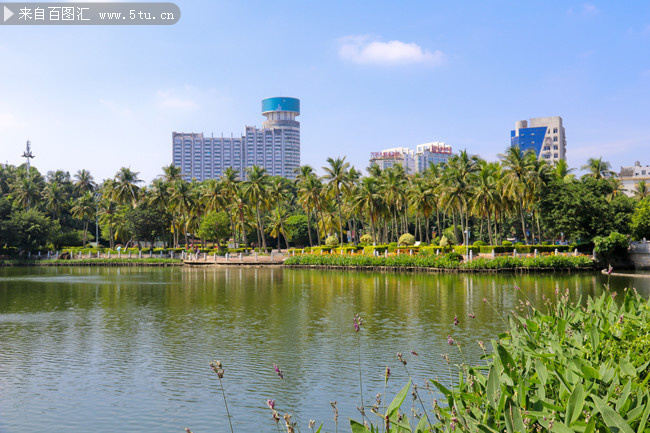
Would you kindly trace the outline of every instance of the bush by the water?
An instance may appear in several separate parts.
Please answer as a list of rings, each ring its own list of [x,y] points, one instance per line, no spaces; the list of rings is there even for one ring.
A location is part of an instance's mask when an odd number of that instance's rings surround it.
[[[556,292],[557,300],[548,304],[549,313],[544,313],[528,303],[522,303],[509,319],[508,329],[493,342],[486,367],[476,367],[463,364],[454,366],[456,385],[449,387],[435,380],[429,381],[444,397],[427,404],[419,398],[426,393],[411,387],[410,380],[384,412],[378,413],[380,421],[368,428],[356,421],[351,421],[352,433],[389,432],[509,432],[617,432],[622,433],[647,432],[650,428],[648,421],[650,413],[650,348],[650,308],[648,302],[635,292],[628,291],[620,304],[615,302],[614,293],[606,292],[596,299],[588,299],[586,306],[570,303],[568,292]],[[401,407],[409,393],[413,394],[416,416],[411,410]],[[448,336],[449,344],[454,344],[453,337]]]

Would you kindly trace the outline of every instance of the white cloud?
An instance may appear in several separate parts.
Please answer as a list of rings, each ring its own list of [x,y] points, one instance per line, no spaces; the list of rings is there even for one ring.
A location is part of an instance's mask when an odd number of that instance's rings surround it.
[[[187,111],[195,109],[199,106],[194,99],[184,96],[179,96],[173,91],[158,91],[156,94],[158,108],[164,110]]]
[[[0,130],[3,130],[17,128],[23,128],[27,126],[27,122],[21,121],[16,118],[12,113],[4,112],[0,112]]]
[[[372,64],[389,66],[394,65],[424,64],[434,66],[438,66],[445,62],[446,56],[442,51],[438,50],[432,52],[421,47],[415,43],[408,43],[395,40],[386,42],[382,42],[370,36],[364,35],[359,36],[347,36],[340,39],[339,55],[341,59],[359,64]]]

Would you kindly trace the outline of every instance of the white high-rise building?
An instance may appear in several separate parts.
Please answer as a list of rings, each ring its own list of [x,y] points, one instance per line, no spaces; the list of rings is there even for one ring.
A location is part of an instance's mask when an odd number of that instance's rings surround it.
[[[251,126],[245,126],[245,134],[239,137],[232,136],[226,137],[205,137],[203,133],[172,133],[173,145],[173,164],[181,169],[183,177],[187,180],[194,178],[199,181],[220,177],[228,166],[239,172],[240,179],[246,180],[246,169],[254,165],[264,167],[270,175],[285,177],[291,179],[295,178],[294,170],[300,166],[300,125],[296,118],[300,113],[300,102],[298,98],[282,97],[273,97],[262,100],[262,113],[266,118],[261,129]]]
[[[401,147],[397,148],[387,149],[380,152],[371,152],[370,165],[378,165],[383,170],[390,168],[396,165],[401,165],[407,174],[413,174],[415,170],[415,165],[414,152],[408,148]]]
[[[517,121],[515,125],[515,129],[511,131],[511,146],[518,146],[522,152],[531,149],[541,159],[550,163],[555,163],[561,160],[566,160],[566,141],[565,130],[563,126],[562,118],[558,116],[553,117],[531,118],[529,124],[526,120]]]
[[[452,155],[452,147],[442,142],[432,142],[419,145],[416,148],[415,159],[416,171],[419,173],[424,171],[429,168],[430,164],[445,164]]]

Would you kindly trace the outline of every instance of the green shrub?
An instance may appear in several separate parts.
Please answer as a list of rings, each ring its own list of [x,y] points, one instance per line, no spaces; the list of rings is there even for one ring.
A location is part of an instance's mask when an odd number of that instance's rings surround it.
[[[475,257],[480,251],[480,247],[478,246],[472,246],[468,247],[464,246],[453,246],[453,251],[457,253],[462,255],[465,254],[469,254],[469,251],[472,251],[472,253]]]
[[[387,252],[388,246],[386,245],[378,245],[374,246],[370,245],[364,247],[364,253],[368,255],[374,255],[375,250],[378,254],[384,254],[386,250]]]
[[[486,242],[479,240],[474,242],[473,243],[472,245],[476,247],[486,246],[487,245]]]
[[[507,240],[503,240],[502,243],[503,246],[507,246],[508,247],[513,246],[513,243],[512,242]]]
[[[401,235],[398,241],[398,245],[411,246],[415,244],[415,237],[409,233],[404,233],[406,234]]]
[[[325,241],[325,244],[328,246],[335,246],[339,244],[337,237],[333,236],[328,236]]]
[[[446,236],[444,236],[444,234],[440,240],[439,245],[443,248],[445,248],[451,245],[451,244]]]
[[[568,290],[561,294],[541,312],[527,301],[521,315],[513,314],[506,325],[508,329],[491,343],[486,366],[475,367],[467,364],[456,365],[458,381],[450,388],[435,380],[429,381],[441,394],[440,402],[433,400],[433,410],[419,421],[410,415],[408,409],[399,409],[412,389],[410,380],[380,418],[387,418],[391,425],[405,426],[404,431],[461,432],[626,432],[646,432],[650,413],[649,365],[650,353],[650,308],[648,302],[635,292],[627,291],[621,303],[617,303],[609,290],[594,300],[589,298],[585,305],[570,303]],[[351,419],[352,432],[381,431],[380,427],[372,425],[367,429]]]
[[[612,232],[606,237],[597,237],[593,239],[594,245],[594,249],[599,258],[603,260],[609,260],[619,258],[625,258],[627,255],[627,250],[629,245],[628,238],[624,235],[617,232]]]
[[[366,244],[372,244],[374,241],[373,237],[369,234],[365,234],[360,237],[360,242]]]

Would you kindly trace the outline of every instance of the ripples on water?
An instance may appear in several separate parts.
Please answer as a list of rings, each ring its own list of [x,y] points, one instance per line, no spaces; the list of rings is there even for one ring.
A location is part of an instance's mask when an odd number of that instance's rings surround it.
[[[354,408],[359,405],[359,353],[361,349],[365,404],[370,407],[377,392],[384,392],[383,376],[386,365],[394,371],[387,390],[390,398],[406,383],[406,375],[394,354],[399,351],[407,356],[409,369],[421,386],[424,378],[439,378],[449,384],[452,379],[440,354],[449,353],[454,363],[462,362],[457,349],[447,344],[447,334],[461,343],[467,362],[482,362],[476,340],[488,341],[506,327],[491,306],[481,301],[485,297],[503,315],[512,309],[518,301],[512,287],[516,281],[536,304],[542,305],[542,295],[553,296],[555,289],[569,288],[573,297],[600,292],[604,279],[600,274],[555,274],[534,276],[386,274],[268,269],[164,268],[0,268],[0,432],[29,431],[182,431],[186,425],[196,432],[228,430],[217,379],[208,366],[209,360],[220,359],[224,363],[226,392],[236,431],[276,431],[264,402],[274,398],[280,409],[289,411],[292,405],[304,431],[310,417],[326,424],[326,432],[335,430],[329,401],[339,401],[341,431],[348,431],[347,417],[361,418]],[[359,344],[351,322],[355,312],[364,317]],[[284,370],[284,382],[272,370],[275,362]],[[457,328],[452,324],[455,313],[461,320]],[[410,354],[411,349],[421,354],[416,358]]]

